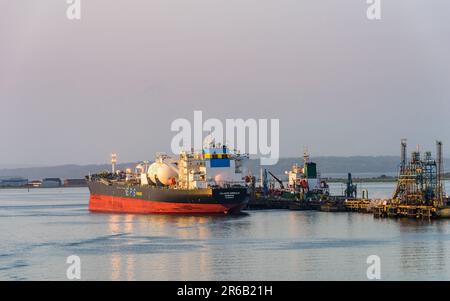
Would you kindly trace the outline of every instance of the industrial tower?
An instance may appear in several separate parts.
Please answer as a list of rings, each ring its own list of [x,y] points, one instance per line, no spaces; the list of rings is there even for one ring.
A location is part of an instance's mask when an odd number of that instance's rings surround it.
[[[415,151],[411,153],[411,157],[409,162],[407,158],[407,144],[406,139],[401,139],[401,157],[397,185],[392,198],[393,203],[399,205],[429,206],[440,207],[444,206],[443,168],[442,145],[441,141],[436,141],[436,160],[432,157],[431,152],[425,152],[422,157],[419,148]]]

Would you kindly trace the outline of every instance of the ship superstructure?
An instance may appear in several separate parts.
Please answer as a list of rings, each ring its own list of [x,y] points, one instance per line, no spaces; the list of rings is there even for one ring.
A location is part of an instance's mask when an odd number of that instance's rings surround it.
[[[315,162],[311,162],[309,154],[305,149],[303,159],[304,163],[303,166],[299,166],[296,162],[292,167],[290,171],[286,171],[288,178],[288,187],[293,190],[302,192],[304,194],[329,194],[329,188],[326,182],[321,179],[319,174],[317,170],[317,165]]]
[[[248,155],[242,155],[238,152],[232,152],[224,145],[212,143],[203,149],[202,152],[183,152],[180,154],[178,170],[178,187],[185,189],[215,187],[229,187],[235,185],[245,185],[244,178],[244,162],[248,160]]]

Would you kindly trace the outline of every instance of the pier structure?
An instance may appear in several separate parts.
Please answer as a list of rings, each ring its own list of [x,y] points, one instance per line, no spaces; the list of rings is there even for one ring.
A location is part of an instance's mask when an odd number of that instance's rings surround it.
[[[425,218],[438,217],[443,210],[446,209],[446,201],[444,196],[443,175],[443,168],[442,145],[441,141],[436,141],[436,159],[434,159],[429,151],[425,152],[422,156],[419,148],[411,153],[411,157],[409,161],[406,156],[407,150],[406,138],[401,140],[401,158],[397,183],[392,198],[385,204],[374,207],[373,212],[375,217],[406,217]]]
[[[361,197],[357,196],[357,185],[353,183],[352,177],[349,172],[345,192],[342,196],[330,195],[328,189],[316,192],[312,198],[306,198],[303,189],[305,182],[304,174],[308,171],[308,160],[305,159],[305,165],[302,169],[295,164],[291,172],[286,172],[289,177],[289,184],[286,190],[280,180],[276,178],[280,183],[281,189],[275,194],[251,198],[248,205],[248,209],[279,209],[302,210],[317,210],[331,212],[348,212],[369,213],[377,217],[441,218],[443,217],[450,218],[450,209],[448,197],[445,195],[442,143],[441,141],[436,141],[436,157],[432,158],[432,153],[428,151],[422,154],[419,147],[411,153],[411,157],[407,158],[407,140],[402,138],[400,148],[400,161],[397,182],[392,197],[388,199],[369,199],[368,189],[361,190]]]

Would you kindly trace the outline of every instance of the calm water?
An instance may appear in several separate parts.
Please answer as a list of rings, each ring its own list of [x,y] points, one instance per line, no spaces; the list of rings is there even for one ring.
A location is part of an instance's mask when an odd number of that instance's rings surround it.
[[[87,211],[88,191],[84,188],[68,189],[0,190],[0,280],[66,280],[66,258],[70,255],[78,255],[81,259],[82,279],[87,280],[366,280],[366,257],[373,254],[381,256],[381,275],[383,280],[450,280],[450,220],[427,221],[384,219],[375,219],[370,215],[351,213],[332,213],[308,211],[251,211],[239,217],[231,217],[94,214]],[[389,196],[392,190],[392,183],[361,184],[374,197]],[[333,185],[333,190],[340,193],[341,185]]]

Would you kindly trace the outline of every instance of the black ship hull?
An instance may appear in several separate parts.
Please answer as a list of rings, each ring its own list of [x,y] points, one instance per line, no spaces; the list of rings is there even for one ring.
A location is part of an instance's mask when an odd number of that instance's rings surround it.
[[[132,185],[128,185],[124,183],[106,183],[99,181],[87,181],[90,192],[90,198],[89,207],[90,211],[103,212],[132,213],[141,214],[164,213],[170,214],[174,213],[183,214],[226,214],[237,213],[247,205],[248,201],[248,191],[246,187],[215,188],[197,189],[176,189],[165,187]]]

